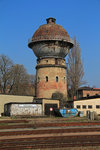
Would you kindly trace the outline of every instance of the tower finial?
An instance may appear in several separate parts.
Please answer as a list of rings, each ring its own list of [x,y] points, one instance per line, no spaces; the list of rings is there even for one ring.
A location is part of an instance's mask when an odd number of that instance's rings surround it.
[[[48,25],[49,22],[50,23],[55,23],[56,21],[56,19],[51,17],[46,19]]]

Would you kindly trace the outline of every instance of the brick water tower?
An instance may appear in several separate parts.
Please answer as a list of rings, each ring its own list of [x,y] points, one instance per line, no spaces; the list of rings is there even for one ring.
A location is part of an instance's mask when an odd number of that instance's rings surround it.
[[[66,71],[65,58],[68,53],[69,49],[73,46],[73,44],[68,34],[64,28],[56,23],[56,19],[54,18],[48,18],[47,20],[46,18],[47,24],[41,25],[36,31],[33,35],[31,39],[28,44],[28,46],[32,49],[35,54],[37,58],[36,73],[36,78],[37,82],[36,83],[36,97],[39,98],[51,98],[53,93],[58,92],[63,93],[63,94],[66,98],[67,94],[67,90],[66,75]]]

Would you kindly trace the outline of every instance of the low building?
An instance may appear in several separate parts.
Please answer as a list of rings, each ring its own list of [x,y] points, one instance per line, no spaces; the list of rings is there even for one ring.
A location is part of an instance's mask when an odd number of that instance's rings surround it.
[[[36,104],[42,104],[42,110],[44,115],[54,115],[54,110],[59,108],[59,100],[51,99],[47,98],[49,99],[45,98],[35,98],[33,102]]]
[[[6,95],[0,94],[0,114],[1,116],[4,112],[4,105],[7,103],[15,102],[19,103],[17,102],[23,102],[21,103],[25,102],[23,103],[29,102],[27,103],[32,102],[33,102],[33,96],[25,96],[11,95]]]
[[[83,111],[84,112],[84,116],[86,116],[87,111],[91,111],[91,112],[95,111],[99,116],[100,114],[100,95],[94,95],[96,96],[85,97],[78,99],[80,100],[75,100],[74,103],[74,108],[77,108],[79,112],[80,111]]]
[[[4,105],[4,115],[7,116],[37,116],[50,115],[54,115],[55,108],[56,109],[60,108],[59,107],[59,100],[45,99],[36,99],[38,100],[34,99],[36,100],[30,103],[28,101],[27,103],[23,102],[14,102],[8,103]]]
[[[27,103],[23,103],[19,102],[21,103],[15,103],[17,102],[13,103],[15,102],[11,103],[8,103],[4,105],[4,115],[7,116],[41,116],[42,114],[42,105],[40,104]]]
[[[100,88],[96,88],[86,87],[82,87],[78,89],[77,96],[79,98],[83,97],[87,97],[96,95],[100,95]]]

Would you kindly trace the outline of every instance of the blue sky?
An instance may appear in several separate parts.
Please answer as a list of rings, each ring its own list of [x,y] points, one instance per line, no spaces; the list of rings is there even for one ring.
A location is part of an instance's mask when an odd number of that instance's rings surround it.
[[[28,74],[35,74],[35,72],[36,58],[31,49],[29,49],[27,45],[28,43],[28,39],[32,37],[33,34],[40,25],[45,24],[46,24],[46,18],[51,17],[57,18],[56,19],[56,23],[61,25],[66,29],[72,39],[75,35],[77,40],[80,43],[81,53],[82,58],[84,66],[84,74],[85,72],[84,78],[87,82],[87,85],[91,86],[95,86],[98,88],[100,88],[100,53],[100,0],[0,0],[0,55],[4,54],[8,56],[12,59],[15,64],[23,64],[27,70]]]

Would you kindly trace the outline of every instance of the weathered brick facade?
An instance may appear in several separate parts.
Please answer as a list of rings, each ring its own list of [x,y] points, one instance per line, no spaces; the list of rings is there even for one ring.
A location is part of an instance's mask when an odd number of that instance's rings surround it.
[[[60,92],[64,94],[64,96],[67,96],[67,88],[66,84],[67,86],[66,79],[66,73],[65,60],[61,59],[56,59],[55,61],[55,58],[48,58],[40,60],[40,62],[38,62],[36,69],[37,67],[37,84],[36,93],[37,97],[42,98],[50,98],[52,97],[52,93],[60,91],[58,92]],[[48,78],[48,81],[46,81],[46,78]]]
[[[100,90],[83,90],[83,97],[89,96],[100,95]]]
[[[85,97],[87,97],[96,95],[100,95],[100,89],[98,88],[94,88],[86,87],[82,87],[78,89],[78,98]]]

